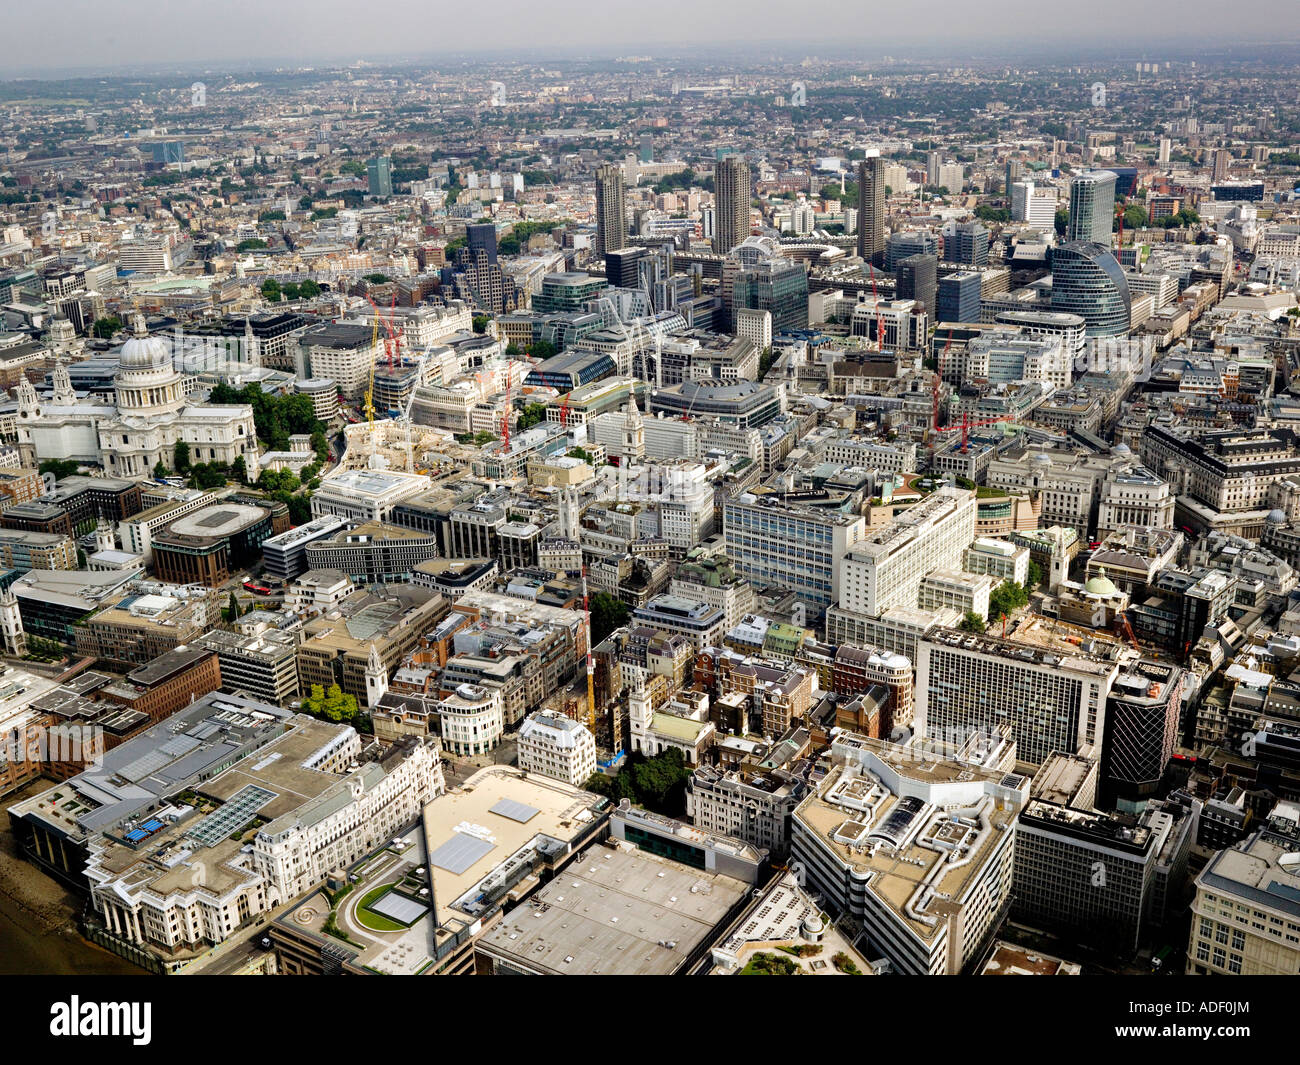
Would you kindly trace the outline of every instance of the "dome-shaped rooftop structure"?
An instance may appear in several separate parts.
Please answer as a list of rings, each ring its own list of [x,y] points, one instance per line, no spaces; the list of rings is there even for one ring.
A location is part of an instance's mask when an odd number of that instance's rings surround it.
[[[1084,586],[1085,594],[1101,597],[1108,597],[1118,594],[1118,588],[1105,574],[1104,569],[1098,571],[1098,575],[1088,580]]]
[[[133,319],[134,335],[123,346],[120,355],[120,369],[125,370],[149,370],[170,368],[171,358],[166,344],[163,340],[148,335],[143,316],[138,314]]]
[[[1281,525],[1286,524],[1287,520],[1285,512],[1280,509],[1272,509],[1266,517],[1267,523]]]

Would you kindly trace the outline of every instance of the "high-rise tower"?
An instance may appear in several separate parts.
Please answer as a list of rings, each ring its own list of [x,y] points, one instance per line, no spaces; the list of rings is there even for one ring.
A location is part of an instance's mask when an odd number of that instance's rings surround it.
[[[885,199],[884,164],[878,150],[870,153],[858,165],[858,187],[857,252],[861,258],[876,265],[882,265],[885,246],[884,227],[884,205]]]
[[[1084,171],[1073,178],[1070,185],[1069,215],[1066,240],[1071,241],[1091,241],[1109,247],[1112,241],[1117,175],[1110,171]]]
[[[622,167],[612,164],[604,164],[598,168],[596,178],[596,211],[597,223],[596,256],[602,259],[607,253],[624,247],[627,243],[626,199]]]
[[[725,255],[751,235],[750,212],[753,193],[750,167],[742,157],[732,155],[718,160],[715,170],[715,189],[716,219],[713,245],[715,252]]]

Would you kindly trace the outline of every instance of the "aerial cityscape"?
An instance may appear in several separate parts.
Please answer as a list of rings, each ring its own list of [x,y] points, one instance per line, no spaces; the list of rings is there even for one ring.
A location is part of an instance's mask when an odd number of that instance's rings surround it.
[[[672,36],[690,11],[619,13],[608,40],[532,10],[511,27],[510,5],[441,44],[359,35],[331,5],[298,51],[277,21],[237,54],[229,26],[170,53],[160,39],[13,43],[0,72],[0,972],[37,975],[1300,975],[1300,50],[1291,27],[1247,18],[1252,43],[1235,44],[1209,25],[1236,14],[1196,7],[1199,35],[1128,34],[1038,49],[1001,23],[964,44],[962,22],[864,41],[760,3],[763,25]]]

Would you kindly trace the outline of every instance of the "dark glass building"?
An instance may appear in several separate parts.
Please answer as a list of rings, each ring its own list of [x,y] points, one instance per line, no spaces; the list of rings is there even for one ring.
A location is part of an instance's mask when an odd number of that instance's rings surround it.
[[[1052,310],[1076,314],[1084,319],[1088,337],[1124,336],[1130,328],[1130,293],[1124,273],[1114,255],[1102,244],[1085,241],[1071,241],[1059,246],[1052,254]]]

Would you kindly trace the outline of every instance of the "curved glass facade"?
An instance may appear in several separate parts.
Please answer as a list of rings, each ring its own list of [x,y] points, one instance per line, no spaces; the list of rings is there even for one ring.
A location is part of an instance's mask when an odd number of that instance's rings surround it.
[[[1086,336],[1103,337],[1125,335],[1130,328],[1130,293],[1124,274],[1116,259],[1105,246],[1092,242],[1076,241],[1063,244],[1052,253],[1052,310],[1080,315],[1086,324]]]

